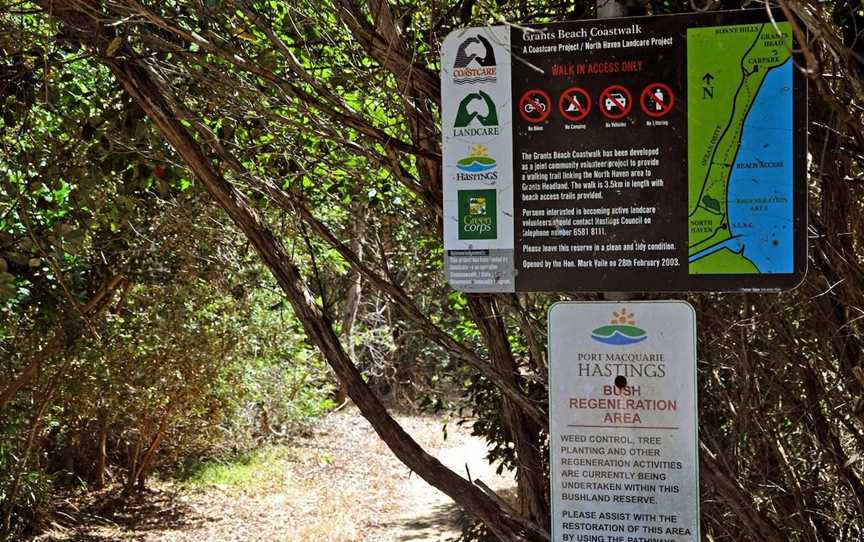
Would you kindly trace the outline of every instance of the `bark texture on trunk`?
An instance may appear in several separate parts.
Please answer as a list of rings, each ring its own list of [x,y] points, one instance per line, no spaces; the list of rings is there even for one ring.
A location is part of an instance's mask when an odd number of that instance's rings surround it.
[[[349,396],[382,439],[400,460],[426,481],[446,494],[465,510],[481,521],[502,541],[526,540],[522,533],[534,529],[509,516],[499,505],[479,488],[459,476],[423,450],[389,414],[384,406],[369,388],[345,351],[328,317],[314,301],[297,267],[290,259],[282,243],[250,206],[244,195],[224,178],[181,122],[170,105],[174,100],[145,62],[134,58],[131,52],[122,47],[114,55],[101,60],[159,129],[166,140],[196,175],[211,195],[247,237],[289,300],[308,337],[313,341],[347,389]],[[92,41],[110,37],[111,33],[96,20],[65,2],[41,0],[40,4],[54,16],[66,23],[69,34],[100,51],[104,44]]]
[[[540,438],[540,427],[521,412],[513,402],[505,396],[502,400],[503,423],[514,444],[516,453],[518,491],[523,509],[522,513],[533,522],[542,525],[548,525],[550,512],[544,464],[545,459],[539,446]],[[513,385],[518,386],[519,371],[511,350],[506,328],[494,297],[470,295],[469,305],[474,321],[478,323],[485,342],[489,346],[492,363],[502,373],[512,375]]]

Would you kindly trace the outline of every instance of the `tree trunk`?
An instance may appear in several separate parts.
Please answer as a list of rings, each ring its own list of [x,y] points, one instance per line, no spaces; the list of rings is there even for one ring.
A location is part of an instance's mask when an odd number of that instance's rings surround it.
[[[344,306],[341,330],[341,336],[349,357],[353,364],[357,364],[353,333],[361,300],[362,286],[362,274],[352,266],[349,285]],[[354,201],[351,206],[352,214],[351,243],[351,250],[362,262],[366,231],[366,215],[367,207],[365,203],[360,201]],[[336,403],[341,405],[346,401],[348,396],[347,389],[344,383],[340,383],[336,398]]]
[[[100,427],[99,439],[97,449],[97,458],[94,475],[94,484],[97,489],[103,489],[105,485],[105,476],[107,460],[107,442],[109,430],[108,416],[103,416]]]
[[[330,323],[307,289],[297,268],[289,258],[282,244],[249,206],[245,197],[223,178],[176,116],[169,104],[173,97],[166,97],[149,68],[133,52],[121,47],[112,58],[103,58],[103,62],[159,129],[170,144],[239,228],[243,231],[290,301],[309,338],[314,342],[348,390],[348,394],[382,439],[400,460],[429,483],[442,491],[468,512],[483,522],[501,541],[515,541],[524,539],[521,532],[533,532],[536,540],[549,539],[518,518],[511,518],[491,498],[429,455],[401,428],[371,391],[344,350]],[[101,51],[108,43],[93,43],[93,39],[106,41],[112,33],[100,23],[62,1],[39,0],[39,4],[57,18],[65,22],[70,34]]]
[[[502,411],[505,428],[508,432],[515,446],[517,461],[517,479],[519,495],[519,501],[524,508],[522,513],[536,524],[547,525],[550,518],[550,511],[548,497],[548,485],[545,477],[544,458],[539,445],[540,438],[539,434],[540,428],[527,417],[505,396],[502,400]],[[511,375],[514,384],[518,386],[519,372],[511,351],[507,331],[494,298],[490,296],[468,295],[469,306],[474,320],[480,329],[489,348],[491,361],[502,373]]]
[[[42,419],[48,406],[52,400],[56,385],[61,373],[58,373],[49,383],[37,410],[34,414],[29,429],[28,436],[23,453],[20,454],[20,459],[14,467],[13,483],[5,500],[6,505],[3,515],[2,532],[9,533],[11,529],[11,520],[20,487],[21,479],[28,464]]]
[[[783,542],[785,539],[775,524],[761,513],[753,504],[752,500],[724,470],[703,443],[700,458],[700,471],[703,479],[724,497],[724,502],[732,508],[741,523],[749,533],[752,538],[761,542]]]

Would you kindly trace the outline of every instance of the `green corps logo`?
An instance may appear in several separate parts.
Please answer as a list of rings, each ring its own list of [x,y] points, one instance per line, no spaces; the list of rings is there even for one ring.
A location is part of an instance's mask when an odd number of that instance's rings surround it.
[[[497,239],[497,223],[496,190],[490,190],[463,190],[458,192],[458,214],[459,222],[458,239],[463,240]]]

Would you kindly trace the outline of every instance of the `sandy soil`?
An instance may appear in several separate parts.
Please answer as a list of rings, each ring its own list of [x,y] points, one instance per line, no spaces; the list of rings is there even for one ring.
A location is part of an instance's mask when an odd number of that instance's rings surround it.
[[[48,531],[34,540],[41,542],[308,542],[441,542],[458,539],[465,518],[450,500],[412,473],[394,457],[355,408],[349,408],[329,416],[317,428],[314,435],[274,449],[271,460],[248,482],[235,485],[211,485],[193,488],[173,482],[161,482],[142,495],[122,501],[109,493],[61,502],[57,520]],[[485,443],[454,424],[449,424],[447,439],[443,439],[441,419],[405,415],[399,422],[432,454],[465,478],[467,472],[501,492],[513,485],[512,476],[496,476],[494,468],[485,462]]]

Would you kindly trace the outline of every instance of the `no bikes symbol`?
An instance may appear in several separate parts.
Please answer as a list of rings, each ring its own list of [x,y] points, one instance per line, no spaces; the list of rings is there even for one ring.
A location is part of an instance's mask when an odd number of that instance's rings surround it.
[[[539,123],[545,121],[551,113],[551,100],[549,96],[545,91],[537,89],[532,89],[524,93],[519,102],[519,112],[523,119],[531,123]]]

